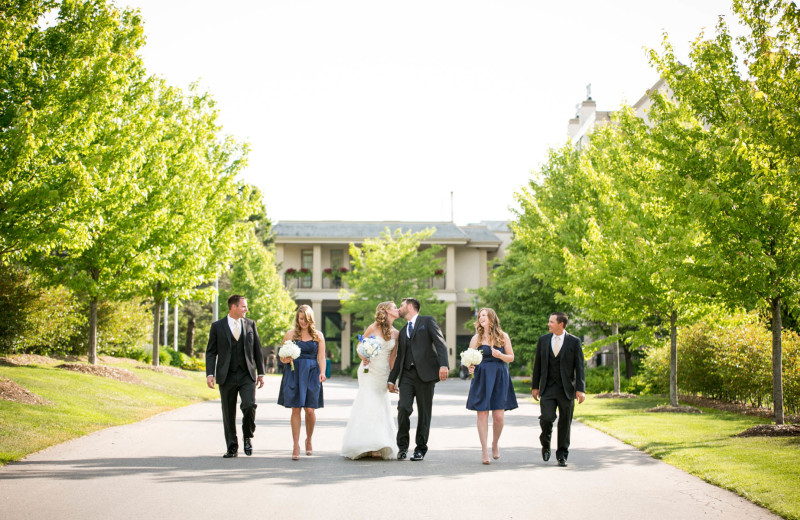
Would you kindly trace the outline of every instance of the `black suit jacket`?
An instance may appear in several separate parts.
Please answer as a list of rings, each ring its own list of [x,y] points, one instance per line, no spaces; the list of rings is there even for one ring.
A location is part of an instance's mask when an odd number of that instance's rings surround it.
[[[394,384],[403,369],[407,350],[411,349],[416,370],[421,380],[425,382],[438,381],[440,367],[444,366],[449,368],[446,344],[440,328],[432,316],[418,316],[411,338],[408,338],[407,330],[408,324],[403,327],[399,334],[398,354],[393,368],[389,376],[388,382]]]
[[[559,354],[563,389],[568,399],[575,399],[576,391],[585,392],[584,358],[580,338],[565,332],[565,339]],[[532,381],[532,388],[539,388],[540,396],[544,394],[548,378],[549,353],[551,348],[552,332],[539,337],[535,356]]]
[[[229,368],[231,357],[231,347],[233,340],[233,336],[227,321],[229,317],[225,317],[211,324],[208,344],[206,351],[206,375],[215,376],[217,384],[224,384]],[[244,348],[244,357],[250,377],[255,381],[257,374],[262,376],[265,372],[264,359],[255,322],[249,319],[243,318]]]

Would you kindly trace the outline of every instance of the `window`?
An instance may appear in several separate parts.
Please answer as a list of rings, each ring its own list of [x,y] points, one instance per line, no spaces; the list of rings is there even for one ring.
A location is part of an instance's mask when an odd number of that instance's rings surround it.
[[[332,249],[330,253],[331,268],[330,283],[331,288],[342,288],[342,280],[340,272],[343,265],[343,250],[339,249]]]
[[[313,250],[301,250],[301,272],[305,274],[299,278],[300,284],[300,288],[312,288],[313,253]]]
[[[342,267],[343,263],[343,250],[339,249],[334,249],[330,251],[331,259],[331,266],[334,270],[338,270]]]

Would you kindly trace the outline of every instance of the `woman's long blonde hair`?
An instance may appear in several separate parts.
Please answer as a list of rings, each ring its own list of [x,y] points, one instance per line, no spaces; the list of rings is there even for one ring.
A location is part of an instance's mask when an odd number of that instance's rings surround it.
[[[314,317],[314,313],[311,307],[307,305],[300,305],[295,313],[294,326],[294,331],[293,340],[301,340],[302,336],[302,331],[298,317],[302,312],[308,325],[308,330],[313,340],[318,341],[319,339],[319,335],[314,326],[315,322]]]
[[[380,327],[382,336],[384,341],[389,341],[391,338],[391,333],[392,327],[389,321],[387,312],[388,308],[394,303],[391,301],[381,303],[376,307],[375,322]]]
[[[478,312],[478,318],[475,323],[475,328],[479,341],[483,339],[484,335],[487,335],[491,346],[504,346],[505,342],[505,338],[504,333],[500,326],[500,321],[495,311],[490,308],[481,308]],[[480,323],[480,314],[484,311],[486,311],[489,324],[488,334]]]

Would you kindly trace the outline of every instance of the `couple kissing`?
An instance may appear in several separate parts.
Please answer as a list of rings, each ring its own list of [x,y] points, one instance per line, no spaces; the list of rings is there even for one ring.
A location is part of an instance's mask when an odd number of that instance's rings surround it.
[[[395,457],[401,460],[407,459],[410,442],[410,417],[416,400],[418,416],[414,450],[409,460],[422,461],[427,454],[435,383],[447,379],[449,371],[447,348],[440,327],[433,317],[420,315],[420,302],[414,298],[404,298],[399,309],[394,302],[383,302],[376,307],[375,321],[364,332],[363,338],[373,338],[372,356],[365,356],[359,348],[359,356],[362,362],[358,370],[359,389],[353,405],[344,438],[341,454],[347,458],[379,457],[387,460]],[[392,413],[389,393],[399,393],[397,427]],[[408,322],[400,331],[394,328],[392,324],[399,316]]]

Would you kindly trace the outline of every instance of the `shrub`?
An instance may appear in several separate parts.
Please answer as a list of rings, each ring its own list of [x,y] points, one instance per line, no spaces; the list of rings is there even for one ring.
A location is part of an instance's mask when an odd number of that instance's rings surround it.
[[[595,368],[587,368],[585,372],[586,388],[586,393],[606,393],[613,392],[614,387],[613,382],[613,368],[609,366],[600,366]],[[632,379],[628,379],[622,376],[620,380],[620,391],[624,393],[632,393],[639,394],[642,389],[642,383],[635,375]],[[625,373],[625,366],[623,363],[620,368],[621,373]]]
[[[150,308],[135,300],[116,302],[102,302],[98,307],[98,352],[121,357],[129,357],[124,353],[134,348],[145,349],[148,345],[152,329],[152,318]]]
[[[141,348],[137,347],[130,347],[128,348],[120,349],[118,354],[112,354],[119,357],[123,357],[131,359],[144,363],[148,363],[152,361],[152,355],[145,350]]]
[[[45,355],[54,354],[78,354],[85,353],[86,337],[83,333],[88,320],[78,300],[69,289],[62,286],[46,288],[41,287],[34,277],[21,268],[0,265],[0,353],[32,353]]]
[[[643,385],[642,394],[669,394],[670,367],[669,367],[670,347],[668,343],[661,343],[653,346],[647,347],[644,351],[645,356],[642,363],[642,369],[639,377]]]
[[[772,359],[771,330],[755,315],[738,314],[731,317],[712,317],[707,320],[679,330],[678,341],[678,392],[701,395],[722,400],[750,403],[757,406],[772,405]],[[796,413],[800,408],[800,338],[794,331],[784,330],[782,337],[784,407],[788,413]],[[665,343],[647,349],[640,380],[645,393],[669,393],[669,345]]]
[[[159,365],[167,366],[171,366],[173,358],[171,353],[176,351],[167,348],[161,347],[159,350]],[[148,350],[149,351],[145,351],[145,358],[141,361],[148,364],[152,364],[153,359],[152,355],[152,351]]]
[[[190,357],[186,356],[186,360],[181,367],[182,369],[194,371],[205,372],[206,367],[205,360],[201,358],[195,357]]]

